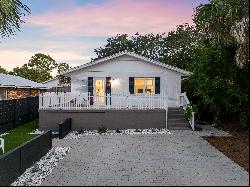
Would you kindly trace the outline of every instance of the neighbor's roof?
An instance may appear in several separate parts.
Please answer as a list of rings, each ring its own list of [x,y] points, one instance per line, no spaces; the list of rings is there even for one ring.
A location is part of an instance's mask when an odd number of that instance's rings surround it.
[[[9,75],[4,74],[0,73],[0,87],[4,87],[21,88],[32,88],[41,89],[45,89],[48,88],[44,85],[40,83],[37,83],[33,81],[17,76]]]
[[[66,74],[79,70],[104,62],[126,55],[142,60],[150,63],[167,69],[170,70],[186,75],[190,75],[191,73],[187,71],[170,65],[157,61],[153,60],[143,56],[139,55],[135,53],[124,51],[125,52],[118,53],[114,55],[107,57],[96,60],[71,69],[64,72],[63,74]]]
[[[42,84],[46,84],[54,81],[59,81],[57,77],[53,78],[42,83]]]

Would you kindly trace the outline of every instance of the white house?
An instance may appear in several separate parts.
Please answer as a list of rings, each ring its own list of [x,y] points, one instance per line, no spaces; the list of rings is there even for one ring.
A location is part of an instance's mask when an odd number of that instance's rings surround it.
[[[89,92],[94,95],[96,94],[105,95],[109,93],[138,94],[159,94],[164,93],[168,95],[170,108],[179,106],[179,100],[181,92],[181,81],[183,76],[188,76],[190,73],[184,70],[168,65],[165,63],[157,62],[136,54],[127,52],[123,52],[112,56],[88,63],[65,72],[64,75],[71,77],[71,93],[85,93]]]
[[[172,66],[165,63],[155,61],[133,53],[123,52],[112,56],[93,61],[69,70],[61,74],[71,78],[71,92],[67,93],[49,93],[40,95],[39,109],[39,123],[41,129],[52,130],[57,130],[57,124],[68,118],[72,118],[72,126],[73,130],[86,129],[97,129],[101,124],[105,124],[109,129],[150,128],[188,129],[188,125],[181,107],[185,108],[189,102],[185,94],[181,94],[181,83],[182,77],[190,76],[189,72]],[[194,118],[191,123],[194,127]]]

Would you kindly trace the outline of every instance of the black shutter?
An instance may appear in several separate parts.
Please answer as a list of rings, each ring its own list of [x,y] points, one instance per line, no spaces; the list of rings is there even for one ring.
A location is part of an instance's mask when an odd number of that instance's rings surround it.
[[[106,77],[106,95],[109,94],[111,94],[111,77]],[[107,96],[106,99],[106,104],[108,104],[107,102]],[[110,103],[108,103],[111,104],[111,97],[110,99]]]
[[[155,94],[160,94],[160,77],[156,77],[155,80]]]
[[[134,84],[135,80],[134,82],[134,77],[129,77],[129,90],[130,94],[134,94]]]
[[[93,83],[93,77],[88,77],[88,93],[90,93],[90,96],[93,96],[93,90],[94,92]],[[90,105],[93,105],[93,97],[91,97],[90,100]]]
[[[111,94],[111,77],[106,77],[106,94]]]

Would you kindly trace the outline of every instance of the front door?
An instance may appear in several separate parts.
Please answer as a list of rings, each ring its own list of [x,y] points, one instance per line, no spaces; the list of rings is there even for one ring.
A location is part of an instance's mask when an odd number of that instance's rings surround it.
[[[105,82],[106,82],[105,78],[95,78],[94,83],[94,104],[97,105],[105,105],[106,98],[105,95]]]

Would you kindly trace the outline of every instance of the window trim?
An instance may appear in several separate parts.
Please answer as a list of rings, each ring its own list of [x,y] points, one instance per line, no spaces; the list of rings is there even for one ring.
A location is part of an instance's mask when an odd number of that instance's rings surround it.
[[[134,94],[155,94],[155,77],[134,77]],[[137,86],[136,84],[136,80],[137,80],[140,79],[144,80],[143,91],[143,93],[137,93],[136,86]],[[151,86],[153,86],[152,93],[147,93],[145,92],[147,89],[148,84],[147,86],[147,80],[151,80],[153,81],[153,85]]]

